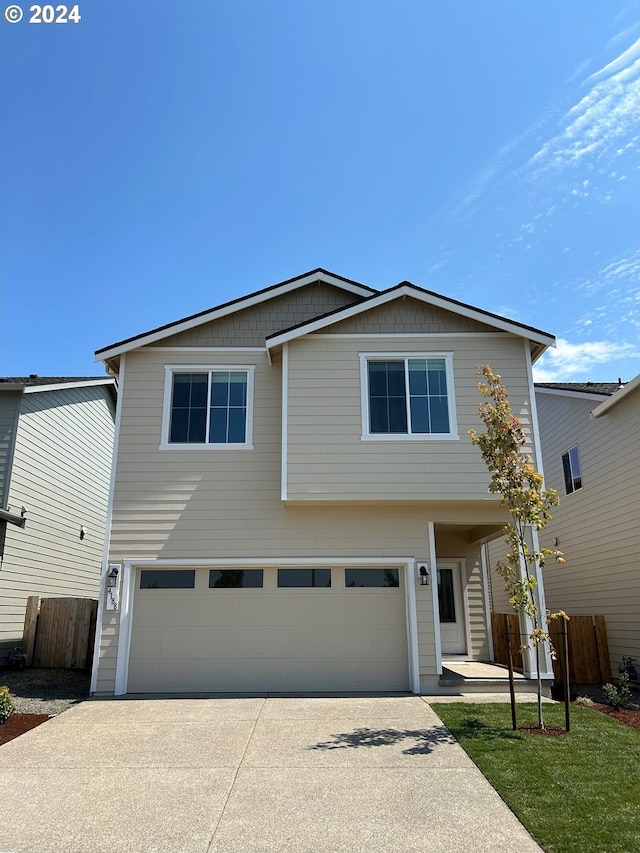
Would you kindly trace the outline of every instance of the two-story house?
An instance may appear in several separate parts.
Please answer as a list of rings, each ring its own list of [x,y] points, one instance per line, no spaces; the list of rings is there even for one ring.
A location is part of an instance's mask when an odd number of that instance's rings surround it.
[[[499,535],[506,518],[498,498],[488,492],[489,474],[467,431],[479,425],[476,365],[490,363],[508,387],[512,405],[530,436],[529,450],[539,462],[532,364],[555,341],[552,335],[403,282],[382,292],[319,269],[102,349],[95,354],[119,382],[115,470],[112,482],[110,546],[104,569],[92,690],[101,694],[148,692],[373,691],[436,692],[444,658],[489,660],[490,628],[488,581],[482,559],[484,541]]]
[[[557,547],[565,553],[566,563],[562,568],[551,565],[545,570],[546,601],[551,610],[565,609],[570,615],[601,614],[605,615],[612,672],[616,675],[624,657],[635,658],[636,671],[640,665],[640,375],[627,383],[548,383],[535,385],[546,483],[558,491],[560,504],[554,509],[552,522],[540,535],[547,547]]]
[[[114,434],[115,410],[115,381],[109,377],[7,377],[0,379],[0,664],[4,663],[12,649],[21,645],[28,596],[97,598],[100,590]]]

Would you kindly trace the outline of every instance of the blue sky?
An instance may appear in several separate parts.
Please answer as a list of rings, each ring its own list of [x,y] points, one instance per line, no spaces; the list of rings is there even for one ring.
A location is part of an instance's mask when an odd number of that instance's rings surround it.
[[[559,346],[540,361],[536,378],[548,381],[627,381],[640,371],[640,251],[639,247],[640,19],[634,2],[567,0],[453,2],[427,0],[203,1],[183,2],[81,2],[78,25],[1,24],[0,270],[2,287],[0,374],[83,375],[103,372],[92,360],[95,349],[320,266],[374,287],[384,288],[404,280],[556,334]]]

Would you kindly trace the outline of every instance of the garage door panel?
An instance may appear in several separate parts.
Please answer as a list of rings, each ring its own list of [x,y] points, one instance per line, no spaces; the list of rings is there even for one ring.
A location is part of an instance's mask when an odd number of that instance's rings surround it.
[[[345,574],[335,571],[331,589],[276,588],[275,569],[265,569],[265,589],[208,589],[208,569],[198,570],[195,590],[141,589],[135,590],[128,687],[128,692],[228,692],[374,690],[405,690],[408,686],[408,671],[404,592],[402,587],[386,589],[347,589],[334,581]]]

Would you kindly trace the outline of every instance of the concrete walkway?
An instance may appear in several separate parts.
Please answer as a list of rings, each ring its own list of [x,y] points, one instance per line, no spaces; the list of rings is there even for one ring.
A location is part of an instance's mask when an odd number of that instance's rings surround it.
[[[280,853],[401,853],[405,851],[472,853],[527,853],[540,849],[422,699],[411,695],[390,697],[139,699],[85,702],[0,748],[0,850],[4,853]]]

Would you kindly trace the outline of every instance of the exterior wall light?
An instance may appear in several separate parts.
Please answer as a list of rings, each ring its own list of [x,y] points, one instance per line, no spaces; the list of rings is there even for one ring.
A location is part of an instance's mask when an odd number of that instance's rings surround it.
[[[113,565],[110,570],[107,576],[107,584],[109,589],[113,589],[117,586],[117,582],[119,571],[118,566]]]
[[[429,571],[426,565],[420,565],[419,570],[420,580],[420,584],[424,586],[429,585]]]

